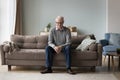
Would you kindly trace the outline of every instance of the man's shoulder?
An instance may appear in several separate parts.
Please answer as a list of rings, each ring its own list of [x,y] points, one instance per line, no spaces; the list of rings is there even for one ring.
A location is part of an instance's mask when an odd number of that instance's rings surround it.
[[[55,27],[50,29],[51,33],[53,30],[54,32],[56,28]]]
[[[64,29],[68,31],[70,31],[70,29],[69,28],[64,26]]]

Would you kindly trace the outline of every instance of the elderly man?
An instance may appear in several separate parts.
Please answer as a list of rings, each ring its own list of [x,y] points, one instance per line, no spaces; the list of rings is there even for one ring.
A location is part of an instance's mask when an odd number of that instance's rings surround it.
[[[63,52],[65,56],[66,60],[66,65],[67,71],[69,74],[73,74],[72,70],[71,69],[71,61],[70,50],[71,38],[71,34],[69,29],[63,26],[64,21],[64,17],[60,16],[57,16],[55,20],[56,25],[52,30],[51,28],[48,40],[48,46],[46,48],[46,68],[48,68],[41,72],[43,74],[48,73],[52,73],[52,69],[53,59],[54,54],[60,54],[58,53]]]

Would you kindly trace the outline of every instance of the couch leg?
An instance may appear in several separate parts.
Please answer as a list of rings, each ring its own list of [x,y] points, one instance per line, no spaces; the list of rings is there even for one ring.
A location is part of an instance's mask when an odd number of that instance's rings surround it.
[[[91,66],[91,71],[95,72],[96,70],[95,66],[93,66],[92,68]]]
[[[8,71],[11,71],[11,65],[8,65]]]

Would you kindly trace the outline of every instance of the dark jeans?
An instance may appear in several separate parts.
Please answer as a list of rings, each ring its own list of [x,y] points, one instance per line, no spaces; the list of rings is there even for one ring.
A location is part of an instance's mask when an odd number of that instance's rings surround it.
[[[56,53],[57,54],[53,48],[49,46],[47,46],[46,49],[46,66],[47,68],[51,68],[53,64],[53,57]],[[71,56],[70,52],[71,54],[70,49],[70,45],[66,46],[62,48],[62,52],[64,53],[66,60],[66,67],[69,68],[71,67]]]

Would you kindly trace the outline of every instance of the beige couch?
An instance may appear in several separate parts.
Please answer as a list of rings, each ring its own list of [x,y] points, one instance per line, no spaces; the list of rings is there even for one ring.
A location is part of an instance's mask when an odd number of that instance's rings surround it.
[[[30,35],[11,35],[11,41],[15,43],[19,48],[20,49],[14,49],[15,47],[10,48],[10,46],[8,45],[2,44],[4,45],[0,45],[0,49],[2,65],[8,65],[8,70],[11,70],[11,66],[31,66],[29,65],[36,66],[45,66],[45,48],[47,44],[48,40],[48,36],[42,36],[38,35],[34,36]],[[76,36],[73,36],[72,39],[72,50],[71,48],[72,56],[72,67],[79,67],[84,66],[91,67],[94,71],[96,66],[101,66],[102,64],[102,48],[101,44],[97,43],[95,43],[94,47],[87,49],[89,50],[83,51],[76,50],[76,48],[82,41],[87,35],[80,35]],[[63,66],[61,67],[65,67],[66,63],[65,64],[65,59],[63,54],[57,54],[59,55],[55,55],[53,65],[58,67]],[[94,35],[90,35],[92,39],[93,37],[94,39]],[[12,49],[14,50],[9,50]]]

